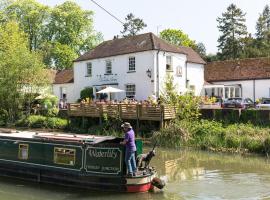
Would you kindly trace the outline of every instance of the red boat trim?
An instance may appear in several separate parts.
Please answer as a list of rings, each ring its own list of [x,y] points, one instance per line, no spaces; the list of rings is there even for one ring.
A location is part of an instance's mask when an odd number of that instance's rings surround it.
[[[127,192],[135,193],[136,192],[146,192],[150,190],[152,188],[151,183],[145,183],[147,184],[137,185],[127,185]]]

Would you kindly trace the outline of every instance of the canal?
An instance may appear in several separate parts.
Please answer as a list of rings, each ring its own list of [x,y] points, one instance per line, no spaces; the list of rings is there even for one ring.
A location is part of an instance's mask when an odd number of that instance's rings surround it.
[[[228,155],[197,151],[183,150],[168,150],[158,148],[157,155],[153,160],[152,165],[156,166],[159,176],[166,180],[167,185],[163,192],[136,194],[122,194],[116,193],[94,192],[87,191],[66,189],[67,188],[35,184],[18,181],[12,181],[8,179],[0,178],[0,200],[78,200],[125,200],[133,200],[137,199],[144,200],[170,200],[195,199],[270,199],[270,161],[261,157],[250,156]]]

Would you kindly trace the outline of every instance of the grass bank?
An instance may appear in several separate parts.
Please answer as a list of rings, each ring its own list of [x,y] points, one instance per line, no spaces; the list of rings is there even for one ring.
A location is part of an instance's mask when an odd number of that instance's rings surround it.
[[[158,142],[161,146],[165,147],[176,148],[180,147],[185,146],[193,147],[205,150],[219,151],[230,152],[253,153],[266,154],[270,153],[270,127],[262,127],[247,123],[243,124],[244,123],[225,124],[221,122],[206,120],[196,120],[192,121],[184,120],[176,122],[167,127],[153,133],[152,140]]]

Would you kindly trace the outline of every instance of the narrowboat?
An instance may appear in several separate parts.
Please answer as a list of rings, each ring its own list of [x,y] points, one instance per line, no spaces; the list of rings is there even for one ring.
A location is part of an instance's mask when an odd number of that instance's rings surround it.
[[[124,159],[125,147],[119,143],[123,140],[122,138],[107,136],[98,136],[77,134],[57,133],[39,133],[35,132],[10,130],[6,131],[0,130],[0,176],[4,176],[45,183],[96,190],[108,191],[131,192],[145,192],[151,190],[155,186],[161,189],[165,185],[156,176],[156,172],[154,168],[147,166],[140,168],[136,176],[131,177],[126,175],[126,169]],[[136,140],[137,150],[137,155],[142,154],[142,140]]]

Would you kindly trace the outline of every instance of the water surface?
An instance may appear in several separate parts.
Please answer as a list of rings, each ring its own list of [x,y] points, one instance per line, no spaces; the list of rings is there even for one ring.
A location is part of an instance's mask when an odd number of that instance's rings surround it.
[[[183,150],[175,150],[157,149],[157,155],[153,160],[152,165],[156,166],[159,176],[167,182],[166,188],[162,192],[137,194],[129,194],[98,192],[93,192],[62,187],[58,187],[41,184],[43,185],[20,181],[16,181],[4,178],[0,178],[0,200],[92,200],[110,200],[114,199],[119,200],[138,200],[170,200],[195,199],[270,199],[270,163],[267,159],[259,157],[245,157],[237,155],[232,155],[216,154],[207,152]]]

